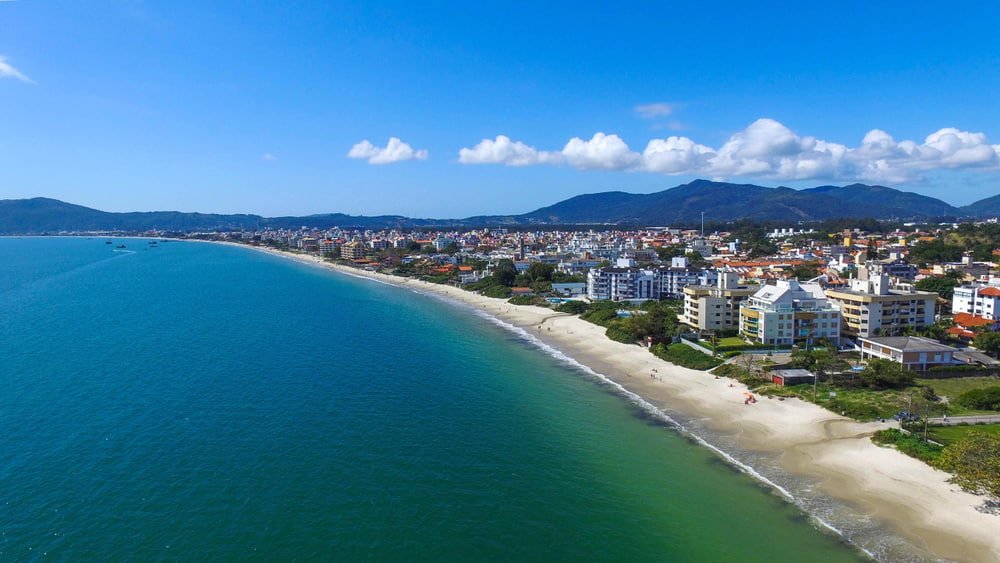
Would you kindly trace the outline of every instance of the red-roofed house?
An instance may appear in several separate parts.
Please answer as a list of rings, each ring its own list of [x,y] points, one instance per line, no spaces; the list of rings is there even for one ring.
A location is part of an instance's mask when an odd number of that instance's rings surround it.
[[[967,313],[956,313],[954,317],[955,326],[948,329],[948,334],[967,340],[971,340],[975,338],[977,330],[997,331],[1000,327],[1000,321],[985,318]]]

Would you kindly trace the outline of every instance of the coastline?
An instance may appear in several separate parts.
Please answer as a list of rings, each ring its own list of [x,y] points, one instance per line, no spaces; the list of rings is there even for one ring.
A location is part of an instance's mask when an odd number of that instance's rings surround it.
[[[456,288],[357,269],[324,261],[317,257],[234,243],[202,241],[241,247],[442,298],[467,307],[502,324],[520,330],[604,378],[663,413],[676,413],[730,442],[737,451],[770,457],[789,475],[809,480],[821,494],[841,503],[905,540],[918,558],[966,561],[1000,561],[1000,517],[983,513],[975,509],[985,500],[947,482],[949,475],[897,451],[873,444],[867,437],[887,424],[856,422],[804,401],[765,399],[752,406],[743,405],[744,386],[731,380],[677,366],[657,358],[640,346],[617,343],[604,336],[604,329],[574,316],[535,306],[517,306]],[[792,501],[792,495],[765,477],[756,475]],[[754,472],[748,465],[729,459],[745,471]],[[726,451],[701,441],[727,458]],[[648,377],[655,370],[659,378]]]

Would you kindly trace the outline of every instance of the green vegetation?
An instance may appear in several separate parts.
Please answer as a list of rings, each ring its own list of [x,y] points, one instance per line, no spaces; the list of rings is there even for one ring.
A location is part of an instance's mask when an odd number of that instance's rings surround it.
[[[877,444],[884,445],[893,445],[900,451],[906,454],[931,464],[941,456],[943,448],[932,443],[924,441],[922,438],[914,434],[906,433],[894,428],[877,431],[872,437],[872,441]]]
[[[947,445],[959,440],[967,437],[972,432],[983,432],[993,434],[1000,435],[1000,424],[983,424],[979,425],[964,425],[942,426],[933,426],[928,429],[929,433],[929,438],[934,441]]]
[[[667,302],[650,301],[643,304],[642,309],[631,311],[631,316],[623,317],[618,317],[618,311],[623,308],[623,304],[608,302],[596,302],[589,305],[586,311],[580,315],[581,319],[607,328],[607,337],[620,342],[633,343],[651,337],[655,340],[661,340],[672,337],[676,333],[678,324],[676,313],[672,304]]]
[[[955,475],[952,481],[968,491],[991,496],[995,498],[1000,497],[1000,433],[984,431],[970,431],[967,436],[952,443],[945,447],[936,460],[935,465]]]
[[[822,263],[818,261],[809,261],[803,263],[792,270],[792,274],[797,280],[806,281],[815,278],[820,275],[821,271]]]
[[[975,347],[979,350],[995,357],[1000,356],[1000,332],[983,332],[975,336],[974,343]]]
[[[512,292],[511,288],[503,285],[490,285],[481,290],[482,295],[495,298],[509,298]]]
[[[914,381],[913,373],[908,370],[903,369],[901,365],[895,362],[889,360],[876,358],[869,361],[864,371],[860,373],[861,378],[870,388],[883,390],[888,389],[902,389],[911,386]]]
[[[532,305],[536,304],[536,300],[539,299],[534,296],[524,295],[518,295],[510,298],[508,302],[514,305]]]
[[[556,307],[556,311],[566,313],[579,315],[586,312],[588,309],[588,304],[583,301],[568,301],[560,304]]]
[[[974,409],[996,411],[1000,411],[1000,385],[976,389],[972,389],[961,394],[955,402],[967,408]]]
[[[942,239],[938,239],[931,241],[919,242],[911,247],[909,255],[910,260],[924,266],[932,263],[955,262],[959,261],[963,255],[964,249],[962,246],[946,244]]]
[[[959,378],[939,379],[915,379],[915,384],[923,389],[926,394],[937,395],[947,398],[947,405],[942,405],[940,410],[954,416],[981,414],[991,414],[1000,410],[1000,408],[992,409],[975,408],[966,406],[960,399],[964,394],[978,390],[997,387],[1000,383],[1000,378],[994,377],[963,377]]]
[[[943,298],[951,300],[953,294],[954,288],[960,285],[960,281],[951,276],[939,276],[935,277],[927,277],[916,282],[915,287],[920,290],[925,291],[936,292]]]
[[[698,351],[682,343],[666,345],[662,344],[655,344],[651,349],[651,352],[658,357],[666,361],[688,368],[702,370],[707,370],[720,365],[722,361]]]

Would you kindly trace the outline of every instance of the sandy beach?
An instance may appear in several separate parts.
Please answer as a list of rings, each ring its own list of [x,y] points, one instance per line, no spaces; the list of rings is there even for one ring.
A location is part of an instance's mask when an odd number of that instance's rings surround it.
[[[860,423],[799,400],[762,399],[755,405],[743,405],[744,385],[705,372],[683,368],[658,359],[641,346],[618,343],[605,337],[604,329],[573,316],[538,307],[514,305],[455,288],[359,270],[326,262],[315,257],[255,247],[249,248],[453,300],[519,328],[659,408],[701,421],[713,434],[731,436],[739,450],[773,456],[788,473],[816,481],[818,490],[906,540],[918,558],[964,561],[1000,561],[1000,517],[977,511],[984,499],[962,491],[948,482],[948,475],[902,453],[873,444],[867,437],[888,424]]]

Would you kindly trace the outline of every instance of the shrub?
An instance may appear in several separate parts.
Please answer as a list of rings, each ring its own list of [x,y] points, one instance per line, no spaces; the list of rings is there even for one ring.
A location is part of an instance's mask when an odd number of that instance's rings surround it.
[[[509,287],[501,285],[491,285],[482,290],[482,295],[495,298],[508,298],[511,294],[511,290]]]
[[[509,298],[508,302],[514,305],[532,305],[535,303],[535,299],[533,296],[525,295],[519,295]]]
[[[612,340],[628,344],[632,344],[636,342],[636,340],[630,332],[626,330],[618,323],[613,323],[606,329],[606,336]]]
[[[953,481],[965,489],[977,493],[990,495],[995,498],[1000,498],[1000,434],[992,434],[980,431],[971,431],[967,436],[948,445],[941,453],[935,464],[939,468],[956,473]]]
[[[992,386],[983,388],[970,390],[963,393],[958,397],[957,402],[961,405],[973,409],[1000,411],[1000,386]]]
[[[941,455],[943,447],[925,441],[917,435],[904,433],[898,429],[891,428],[877,431],[872,437],[872,441],[881,445],[893,445],[900,451],[906,454],[926,462],[931,462],[937,459]]]
[[[555,308],[559,312],[574,314],[579,315],[585,313],[588,309],[587,303],[580,301],[569,301],[560,304]]]
[[[662,344],[654,345],[651,350],[653,354],[662,359],[675,364],[693,369],[706,370],[717,366],[723,362],[718,359],[698,351],[684,344],[679,343],[666,346]]]

